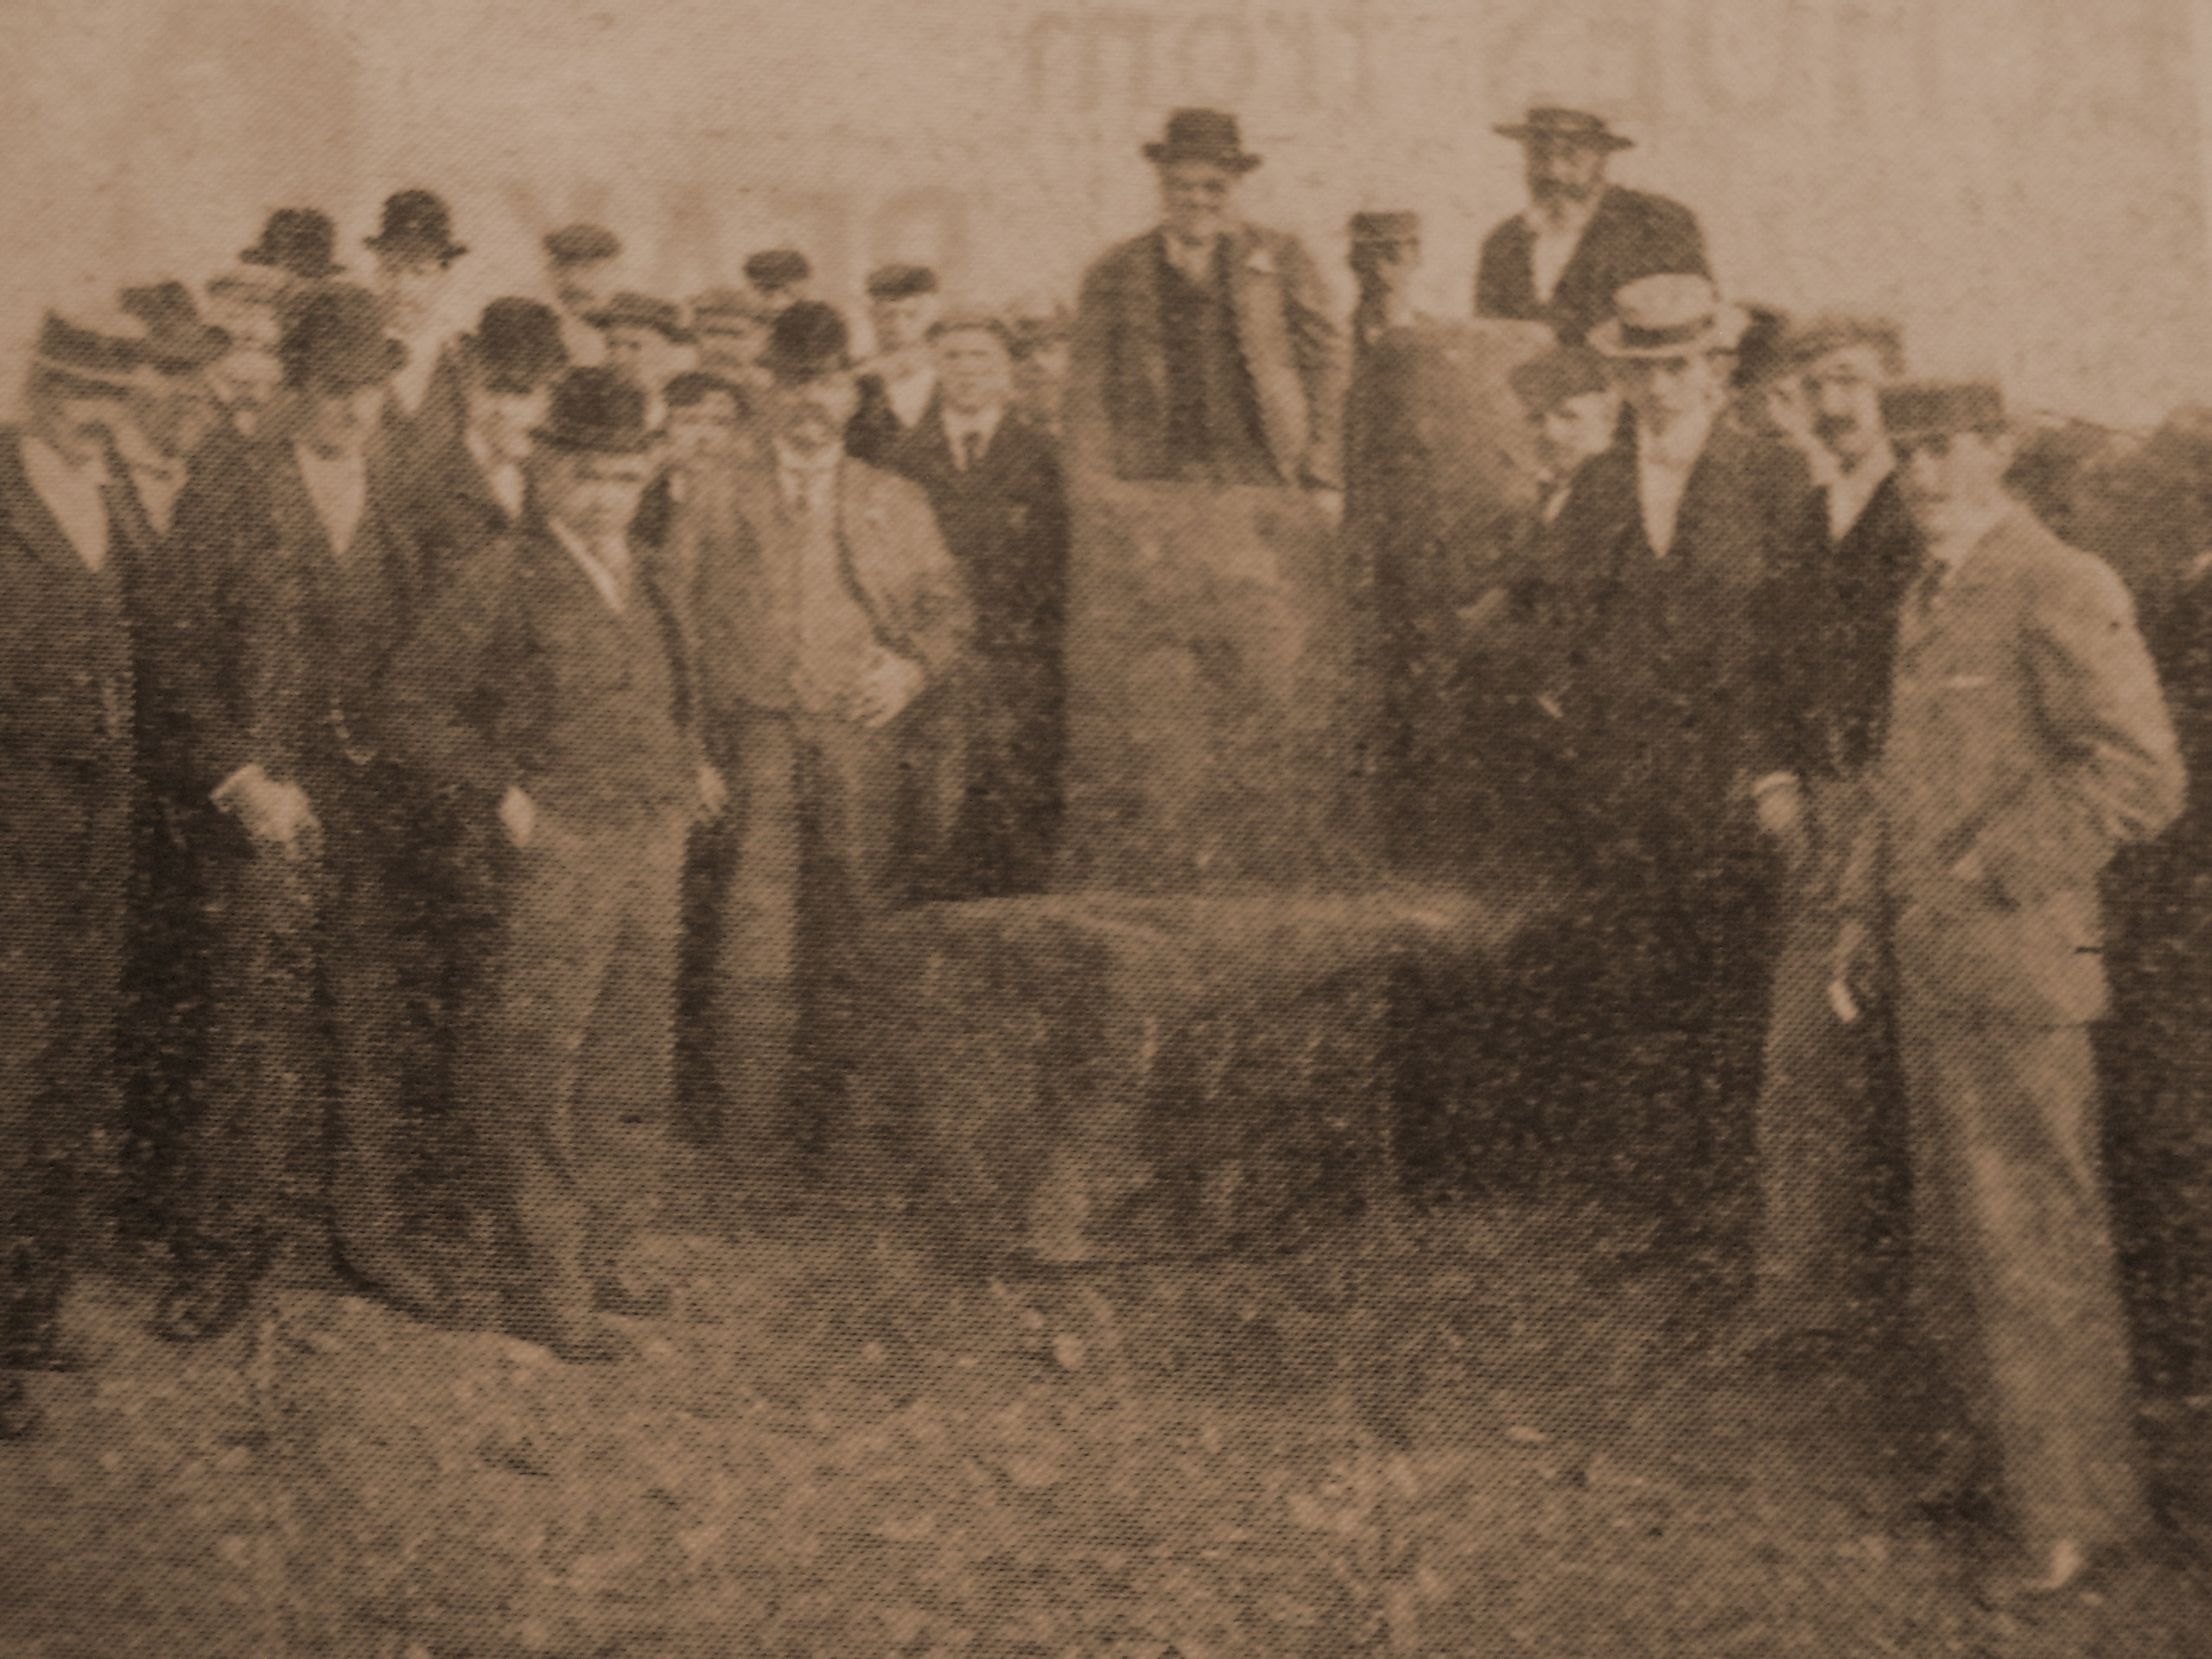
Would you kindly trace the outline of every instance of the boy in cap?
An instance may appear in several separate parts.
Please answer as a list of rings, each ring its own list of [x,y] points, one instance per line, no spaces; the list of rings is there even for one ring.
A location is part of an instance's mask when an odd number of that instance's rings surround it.
[[[755,296],[773,319],[791,305],[811,297],[812,265],[804,254],[793,249],[774,249],[754,253],[746,259],[743,272]]]
[[[9,757],[9,811],[0,822],[0,848],[10,869],[0,946],[0,1440],[29,1433],[39,1421],[23,1374],[74,1367],[78,1362],[60,1338],[60,1312],[84,1153],[90,1132],[112,1118],[135,752],[132,627],[139,604],[140,556],[105,459],[107,438],[143,372],[145,326],[134,317],[71,318],[48,313],[34,346],[23,425],[0,430],[0,659],[7,695],[0,700],[0,739]]]
[[[1929,554],[1901,608],[1887,723],[1868,766],[1866,801],[1846,874],[1833,991],[1838,1018],[1881,1001],[1893,1020],[1910,1109],[1913,1308],[1918,1335],[1964,1405],[1974,1454],[1947,1467],[1930,1497],[1955,1501],[1993,1485],[2024,1554],[2021,1570],[1992,1586],[2002,1592],[2052,1592],[2075,1584],[2099,1554],[2145,1541],[2151,1525],[2133,1426],[2128,1335],[2120,1300],[2100,1160],[2096,1080],[2088,1027],[2106,1007],[2098,879],[2118,848],[2157,836],[2181,810],[2186,783],[2161,693],[2124,586],[2102,562],[2060,543],[2007,493],[2013,445],[1999,389],[1987,381],[1886,385],[1878,402],[1903,498]]]
[[[855,923],[906,898],[919,861],[935,856],[944,804],[941,717],[968,631],[968,598],[920,487],[848,455],[843,437],[859,401],[845,321],[831,306],[801,301],[779,316],[764,362],[774,378],[764,416],[768,443],[740,457],[710,510],[678,514],[671,566],[696,571],[702,701],[712,751],[744,772],[725,846],[711,850],[714,960],[703,995],[706,1045],[733,1131],[763,1172],[807,1148],[823,1126],[796,1114],[801,1070],[834,1097],[851,1030]],[[800,988],[820,992],[801,1026]]]
[[[755,394],[764,391],[770,381],[759,362],[768,340],[773,314],[757,296],[735,289],[713,289],[699,296],[692,302],[691,327],[697,344],[698,368],[741,390],[741,416],[751,419]]]
[[[569,363],[580,367],[603,361],[605,339],[588,319],[605,306],[613,296],[623,246],[616,233],[597,224],[575,223],[553,230],[542,239],[549,285],[561,322],[562,335]]]
[[[937,274],[925,265],[889,264],[872,271],[866,283],[876,354],[858,381],[861,402],[847,433],[848,453],[866,462],[883,466],[903,435],[921,423],[931,406],[937,387],[928,330],[942,310]]]
[[[1555,346],[1510,371],[1508,378],[1530,427],[1540,471],[1537,485],[1537,519],[1546,528],[1556,524],[1565,506],[1573,480],[1583,464],[1611,448],[1618,435],[1622,399],[1604,358],[1586,346]]]
[[[533,436],[530,513],[441,601],[396,665],[385,732],[416,774],[451,796],[498,863],[499,918],[479,1016],[467,1023],[457,1066],[459,1103],[473,1128],[505,1240],[509,1328],[574,1363],[622,1359],[631,1345],[601,1314],[653,1315],[666,1303],[631,1291],[616,1274],[625,1184],[658,1174],[638,1170],[635,1125],[664,1126],[671,1104],[680,874],[691,825],[721,805],[721,781],[701,756],[679,596],[668,592],[627,531],[657,467],[640,391],[606,366],[571,371]]]
[[[690,366],[693,337],[674,302],[626,290],[618,294],[588,318],[606,340],[605,365],[639,391],[645,401],[647,424],[657,431],[664,424],[666,411],[662,391],[673,376]]]

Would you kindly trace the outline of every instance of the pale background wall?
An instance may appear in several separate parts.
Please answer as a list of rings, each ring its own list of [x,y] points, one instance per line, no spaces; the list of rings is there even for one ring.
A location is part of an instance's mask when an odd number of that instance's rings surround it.
[[[1147,223],[1151,181],[1133,149],[1179,102],[1231,105],[1268,161],[1250,188],[1254,216],[1302,230],[1339,278],[1344,215],[1356,207],[1418,207],[1428,219],[1431,306],[1461,315],[1481,228],[1520,204],[1516,150],[1488,131],[1537,92],[1602,103],[1642,142],[1616,175],[1683,196],[1701,212],[1726,283],[1745,298],[1882,305],[1908,320],[1924,365],[2001,371],[2024,400],[2128,424],[2212,392],[2212,353],[2196,61],[2188,0],[1221,0],[1096,5],[1083,0],[8,0],[0,20],[0,340],[13,352],[45,299],[160,274],[201,277],[251,240],[268,207],[299,201],[332,208],[353,252],[387,190],[421,182],[446,192],[476,253],[462,264],[461,308],[536,280],[535,234],[571,216],[602,216],[632,243],[636,280],[674,295],[733,274],[746,251],[791,238],[810,246],[842,299],[879,258],[934,258],[975,298],[1065,289],[1102,243]]]

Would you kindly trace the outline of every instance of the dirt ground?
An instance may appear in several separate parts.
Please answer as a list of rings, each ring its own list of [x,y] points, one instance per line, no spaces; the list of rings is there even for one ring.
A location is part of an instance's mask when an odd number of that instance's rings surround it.
[[[247,1325],[200,1350],[166,1346],[145,1334],[156,1278],[123,1266],[80,1282],[69,1316],[102,1361],[88,1374],[34,1380],[49,1414],[41,1435],[0,1448],[0,1659],[340,1656],[353,1659],[496,1659],[517,1655],[910,1659],[1231,1659],[1232,1656],[1643,1656],[2201,1654],[2212,1600],[2187,1548],[2025,1616],[1986,1609],[1973,1593],[1971,1541],[1909,1516],[1894,1366],[1782,1376],[1711,1357],[1728,1313],[1726,1276],[1682,1255],[1639,1256],[1601,1210],[1559,1196],[1481,1202],[1351,1226],[1294,1254],[1018,1278],[950,1258],[915,1222],[819,1201],[753,1219],[664,1215],[626,1258],[632,1281],[674,1288],[673,1316],[632,1325],[643,1357],[617,1367],[574,1368],[494,1332],[431,1330],[346,1292],[307,1255],[280,1270]],[[2209,1414],[2174,1401],[2150,1421],[2180,1546],[2191,1542],[2212,1491]]]

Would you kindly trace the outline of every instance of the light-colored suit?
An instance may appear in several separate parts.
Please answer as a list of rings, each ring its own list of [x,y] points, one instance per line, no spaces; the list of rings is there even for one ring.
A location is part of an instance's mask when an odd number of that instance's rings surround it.
[[[2165,708],[2125,588],[2101,561],[2062,544],[2022,510],[2000,521],[1956,565],[1907,596],[1902,610],[1888,734],[1868,775],[1867,805],[1846,888],[1852,911],[1887,948],[1888,977],[1911,1113],[1915,1300],[1926,1338],[1961,1384],[2027,1542],[2039,1548],[2063,1536],[2091,1544],[2126,1537],[2146,1523],[2129,1406],[2128,1358],[2099,1161],[2095,1080],[2086,1027],[2106,1007],[2097,878],[2119,846],[2154,836],[2179,812],[2185,781]]]

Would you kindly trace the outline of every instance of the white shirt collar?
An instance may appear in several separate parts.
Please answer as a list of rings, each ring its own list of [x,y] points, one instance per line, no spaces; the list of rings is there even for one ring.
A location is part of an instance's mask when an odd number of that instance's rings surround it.
[[[89,569],[104,569],[107,556],[110,527],[106,500],[102,492],[109,479],[105,458],[96,455],[83,466],[73,465],[43,440],[26,432],[21,441],[21,456],[34,488],[60,526],[65,537]]]
[[[883,378],[886,394],[902,427],[912,428],[924,417],[937,387],[934,366],[925,360],[908,365],[899,375],[886,374]]]
[[[830,487],[844,455],[842,446],[833,443],[813,454],[804,454],[788,446],[782,439],[776,439],[773,443],[780,486],[787,503],[794,506],[819,503],[823,492]]]
[[[524,471],[518,463],[497,458],[473,425],[464,429],[464,442],[499,505],[511,519],[521,516],[526,489]]]
[[[624,610],[632,559],[626,535],[618,533],[605,539],[595,548],[560,521],[548,519],[548,528],[582,569],[610,609],[618,612]]]
[[[1638,428],[1636,447],[1638,492],[1646,536],[1653,552],[1662,558],[1672,550],[1681,505],[1691,474],[1707,443],[1720,408],[1717,404],[1701,414],[1684,416],[1660,435]]]
[[[366,452],[330,460],[319,455],[305,442],[296,441],[293,445],[302,481],[334,554],[341,559],[350,551],[365,512],[367,490]]]
[[[1855,467],[1846,472],[1839,463],[1830,471],[1825,488],[1831,541],[1840,541],[1856,524],[1884,480],[1895,470],[1895,454],[1885,439]]]

